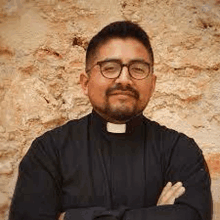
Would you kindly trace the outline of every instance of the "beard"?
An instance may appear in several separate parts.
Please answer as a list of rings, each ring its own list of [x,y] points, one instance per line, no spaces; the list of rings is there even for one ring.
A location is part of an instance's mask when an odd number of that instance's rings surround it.
[[[110,88],[106,91],[106,99],[104,104],[102,107],[98,106],[97,105],[95,109],[100,113],[107,119],[113,119],[114,121],[123,122],[123,123],[129,120],[133,117],[140,113],[140,109],[139,112],[137,106],[137,102],[139,99],[139,92],[130,86],[123,87],[121,84],[116,84],[114,87]],[[133,100],[127,101],[129,100],[123,99],[119,99],[116,101],[112,103],[111,100],[110,100],[116,91],[119,92],[129,92],[131,95]]]
[[[120,121],[124,122],[129,120],[133,117],[138,114],[137,109],[135,104],[132,106],[127,106],[126,102],[120,101],[121,103],[118,105],[114,105],[112,104],[108,101],[105,107],[104,112],[107,115],[111,118],[117,121]]]

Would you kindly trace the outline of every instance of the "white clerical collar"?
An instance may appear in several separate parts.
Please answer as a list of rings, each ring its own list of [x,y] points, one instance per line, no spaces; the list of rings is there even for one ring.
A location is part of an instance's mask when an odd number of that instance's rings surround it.
[[[113,133],[125,133],[126,131],[126,124],[116,124],[109,122],[107,122],[106,127],[107,131]]]

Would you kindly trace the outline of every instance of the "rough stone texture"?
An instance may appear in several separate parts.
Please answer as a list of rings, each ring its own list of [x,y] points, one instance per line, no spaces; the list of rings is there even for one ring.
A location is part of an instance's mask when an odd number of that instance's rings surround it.
[[[220,19],[220,0],[199,0],[193,1],[167,0],[163,1],[155,0],[78,0],[74,1],[66,0],[59,1],[55,0],[0,0],[0,193],[0,219],[6,218],[17,175],[17,168],[21,159],[26,152],[34,138],[48,130],[62,124],[71,119],[78,118],[92,111],[88,100],[83,94],[79,84],[79,75],[84,69],[85,49],[90,38],[105,25],[116,20],[128,19],[139,23],[149,34],[155,54],[155,73],[157,77],[157,87],[154,95],[145,112],[146,116],[163,124],[193,137],[202,149],[205,155],[211,173],[214,204],[214,220],[220,220],[220,143]]]

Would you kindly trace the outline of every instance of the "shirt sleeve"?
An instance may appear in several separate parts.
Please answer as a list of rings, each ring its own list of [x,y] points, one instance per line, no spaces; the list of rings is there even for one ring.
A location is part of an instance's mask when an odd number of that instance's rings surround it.
[[[9,216],[9,220],[19,220],[23,219],[34,220],[53,220],[58,219],[59,214],[61,207],[61,178],[59,174],[59,169],[57,163],[57,156],[55,151],[46,145],[50,145],[50,143],[46,143],[42,144],[39,138],[33,142],[27,153],[22,160],[19,166],[19,172],[17,181],[10,209]]]
[[[146,208],[131,210],[126,212],[123,218],[123,220],[137,220],[135,219],[142,220],[200,220],[198,213],[184,205],[163,205],[165,206],[161,206]]]
[[[209,172],[205,161],[202,152],[194,141],[195,140],[191,139],[184,135],[180,135],[175,141],[172,148],[164,147],[164,152],[163,159],[161,162],[163,166],[163,170],[164,174],[165,184],[170,181],[174,183],[181,181],[186,189],[185,193],[182,196],[175,200],[175,204],[173,205],[155,206],[153,207],[127,211],[124,216],[123,220],[132,220],[136,219],[141,220],[187,220],[212,220],[212,199],[210,187],[211,184]]]
[[[121,219],[125,212],[128,208],[124,206],[121,206],[119,209],[115,210],[107,210],[106,208],[102,207],[81,208],[75,209],[70,209],[66,211],[65,215],[64,220],[74,220],[72,219],[79,220],[116,220]]]

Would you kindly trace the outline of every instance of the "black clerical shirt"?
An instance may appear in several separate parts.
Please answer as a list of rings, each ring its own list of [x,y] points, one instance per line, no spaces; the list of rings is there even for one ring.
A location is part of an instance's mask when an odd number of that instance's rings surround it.
[[[9,220],[50,220],[58,219],[60,212],[66,212],[65,219],[80,220],[105,219],[144,220],[211,220],[212,210],[212,202],[210,188],[210,177],[201,151],[194,141],[183,134],[167,128],[149,120],[141,114],[126,123],[126,133],[116,134],[108,132],[106,128],[106,121],[94,112],[81,119],[71,121],[60,127],[47,132],[33,142],[29,150],[20,163],[18,178],[10,210]],[[186,193],[176,200],[174,205],[155,206],[163,188],[169,180],[173,183],[181,181],[186,189]]]

